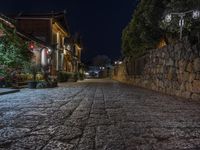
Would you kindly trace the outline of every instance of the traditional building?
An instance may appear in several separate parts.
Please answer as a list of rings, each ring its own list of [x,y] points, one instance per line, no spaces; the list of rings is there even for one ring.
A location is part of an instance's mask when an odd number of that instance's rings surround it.
[[[46,43],[41,40],[36,38],[33,36],[27,34],[23,32],[19,32],[17,29],[16,25],[16,21],[2,14],[0,14],[0,24],[5,27],[1,28],[0,29],[0,37],[7,35],[5,33],[11,34],[12,32],[13,34],[14,30],[17,35],[21,40],[21,42],[29,42],[30,44],[28,48],[27,46],[27,52],[32,50],[32,52],[36,54],[32,56],[32,61],[37,62],[35,63],[40,64],[46,61],[49,56],[49,54],[47,53],[45,53],[45,57],[40,58],[37,55],[36,51],[33,51],[33,49],[39,49],[40,51],[44,51],[41,53],[47,52],[47,50],[51,50],[50,49]],[[35,45],[34,47],[32,46]]]
[[[55,74],[59,71],[76,72],[78,71],[78,65],[74,63],[75,59],[75,55],[78,55],[77,63],[79,63],[81,55],[81,47],[77,45],[71,37],[71,36],[68,25],[65,12],[57,12],[59,13],[39,14],[26,14],[22,13],[15,17],[13,18],[17,20],[17,24],[16,22],[17,30],[33,37],[41,41],[50,47],[47,49],[41,47],[34,44],[34,42],[30,43],[30,47],[32,48],[34,53],[35,53],[36,61],[41,63],[44,66],[49,66],[52,75],[57,75]],[[75,46],[75,52],[74,49],[74,44]],[[49,55],[52,57],[47,57]]]
[[[73,65],[77,66],[75,68],[75,72],[81,72],[81,69],[80,71],[82,63],[81,62],[81,53],[83,49],[83,46],[81,36],[78,34],[76,34],[74,38],[74,62],[75,64]]]

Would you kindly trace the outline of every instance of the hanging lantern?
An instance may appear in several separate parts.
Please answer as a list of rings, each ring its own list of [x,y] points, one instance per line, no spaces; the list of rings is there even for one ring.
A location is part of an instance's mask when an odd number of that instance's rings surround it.
[[[192,12],[194,13],[192,15],[193,19],[198,19],[200,16],[200,11],[196,10]]]
[[[34,42],[30,41],[32,42],[29,42],[29,49],[33,51],[33,50],[35,47],[35,46]]]
[[[172,19],[172,15],[171,14],[167,14],[165,17],[165,22],[170,23]]]
[[[179,22],[179,26],[182,27],[184,26],[184,19],[180,19]]]

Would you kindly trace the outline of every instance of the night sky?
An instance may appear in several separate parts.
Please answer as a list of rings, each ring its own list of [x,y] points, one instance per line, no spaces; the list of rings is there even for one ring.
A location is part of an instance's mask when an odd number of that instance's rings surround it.
[[[90,59],[99,54],[105,54],[113,60],[120,58],[121,54],[121,35],[123,28],[127,25],[131,18],[136,4],[136,0],[2,0],[0,7],[0,12],[6,13],[21,12],[19,11],[30,12],[42,12],[61,11],[65,9],[67,12],[67,16],[70,28],[71,33],[75,35],[75,32],[79,32],[82,36],[85,49],[83,55],[83,60],[86,61]]]

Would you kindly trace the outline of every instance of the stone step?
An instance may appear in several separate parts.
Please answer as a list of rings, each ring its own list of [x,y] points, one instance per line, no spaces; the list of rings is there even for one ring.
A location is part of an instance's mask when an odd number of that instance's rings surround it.
[[[21,91],[18,89],[12,89],[4,88],[0,88],[0,95],[11,94],[11,93],[15,93]]]

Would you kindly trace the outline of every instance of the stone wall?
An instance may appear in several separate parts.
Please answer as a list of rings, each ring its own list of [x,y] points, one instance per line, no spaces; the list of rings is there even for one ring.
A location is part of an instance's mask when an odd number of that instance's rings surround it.
[[[200,50],[197,45],[192,46],[187,42],[182,42],[184,43],[179,43],[175,45],[169,45],[163,48],[151,50],[147,57],[147,62],[145,65],[144,71],[141,75],[137,76],[131,76],[127,75],[126,70],[126,66],[127,65],[123,64],[117,67],[115,71],[116,72],[113,76],[114,79],[127,83],[130,83],[135,85],[165,93],[191,99],[200,100]]]

